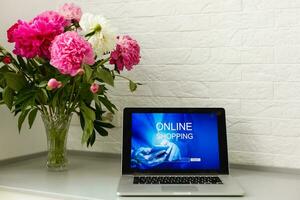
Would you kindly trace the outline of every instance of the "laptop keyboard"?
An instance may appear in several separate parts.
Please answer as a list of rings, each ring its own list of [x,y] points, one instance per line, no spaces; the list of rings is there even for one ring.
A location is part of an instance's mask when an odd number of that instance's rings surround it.
[[[135,176],[134,179],[133,183],[136,184],[223,184],[219,177],[213,176]]]

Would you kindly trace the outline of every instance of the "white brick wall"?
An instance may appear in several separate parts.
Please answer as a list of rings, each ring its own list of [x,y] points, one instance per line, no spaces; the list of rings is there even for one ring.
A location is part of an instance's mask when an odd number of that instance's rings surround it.
[[[124,106],[166,106],[225,107],[228,117],[227,121],[230,156],[230,162],[235,163],[300,168],[300,0],[145,0],[72,0],[82,6],[83,10],[104,15],[110,19],[112,24],[119,28],[119,32],[130,34],[140,42],[142,49],[142,63],[129,73],[123,73],[133,79],[144,83],[134,95],[129,93],[126,82],[120,81],[113,90],[111,97],[121,111]],[[121,130],[121,112],[115,117],[115,123],[118,127],[111,131],[110,136],[104,138],[99,136],[95,145],[89,151],[120,152]],[[69,149],[87,149],[80,144],[81,131],[75,121],[71,129]]]

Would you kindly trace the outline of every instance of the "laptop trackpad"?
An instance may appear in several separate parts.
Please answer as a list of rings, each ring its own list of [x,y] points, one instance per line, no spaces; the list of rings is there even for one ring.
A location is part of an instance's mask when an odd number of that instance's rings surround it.
[[[198,188],[194,186],[185,186],[181,185],[183,186],[163,186],[161,187],[162,191],[175,192],[191,192],[198,191]]]

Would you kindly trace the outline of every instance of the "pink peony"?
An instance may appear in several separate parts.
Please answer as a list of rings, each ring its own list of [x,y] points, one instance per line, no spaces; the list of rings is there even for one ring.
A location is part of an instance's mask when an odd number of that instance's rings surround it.
[[[99,90],[99,85],[95,83],[93,83],[90,87],[90,91],[94,94],[98,92]]]
[[[15,31],[18,27],[19,23],[16,23],[10,27],[7,31],[7,34],[8,42],[12,43],[13,41],[14,43],[14,33]]]
[[[79,36],[77,32],[66,32],[60,35],[59,35],[53,40],[52,45],[50,49],[51,53],[51,58],[50,63],[55,67],[63,74],[68,74],[74,77],[78,73],[82,73],[81,68],[82,64],[87,64],[91,65],[95,62],[93,49],[90,44],[83,37]]]
[[[66,20],[70,21],[72,20],[76,20],[78,22],[80,21],[82,14],[81,8],[72,3],[65,3],[64,5],[59,8],[59,13],[63,16],[64,16]]]
[[[13,52],[17,55],[23,56],[27,58],[32,58],[38,55],[40,43],[36,38],[36,33],[29,23],[26,22],[21,20],[18,20],[18,24],[16,28],[10,32],[12,34],[8,37],[12,39],[8,39],[16,44],[15,45]]]
[[[29,22],[27,22],[20,20],[7,31],[8,41],[15,43],[15,47],[13,51],[16,55],[19,55],[28,58],[32,58],[38,56],[45,58],[50,59],[50,53],[49,48],[53,39],[58,35],[64,32],[64,28],[66,25],[66,20],[60,15],[56,12],[52,11],[47,11],[42,13]]]
[[[61,82],[56,80],[55,78],[51,78],[48,82],[47,86],[48,86],[49,89],[54,89],[59,88],[63,85],[62,84]]]
[[[133,67],[133,65],[137,65],[139,63],[140,59],[140,48],[136,40],[132,39],[130,36],[126,35],[124,36],[118,36],[117,38],[117,42],[116,49],[111,52],[110,63],[110,64],[114,64],[117,66],[118,70],[122,71],[124,67],[124,65],[127,70],[131,70]]]

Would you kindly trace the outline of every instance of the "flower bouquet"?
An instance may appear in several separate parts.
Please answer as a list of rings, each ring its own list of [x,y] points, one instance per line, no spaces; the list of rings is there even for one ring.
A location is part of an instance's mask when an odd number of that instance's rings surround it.
[[[0,103],[7,105],[14,115],[18,115],[18,128],[20,132],[23,123],[27,117],[30,129],[39,111],[46,129],[48,146],[48,156],[47,165],[49,169],[58,170],[66,169],[67,164],[66,151],[66,140],[70,122],[73,112],[79,116],[82,129],[82,143],[91,146],[95,143],[96,133],[102,136],[108,135],[107,128],[113,128],[110,118],[117,108],[107,97],[108,86],[114,86],[114,80],[118,77],[124,78],[129,81],[129,87],[131,91],[136,90],[138,84],[119,74],[123,69],[130,70],[140,62],[140,48],[136,40],[127,35],[117,37],[106,19],[99,15],[83,14],[79,7],[71,3],[66,3],[57,11],[45,11],[29,21],[19,20],[7,30],[7,41],[14,44],[13,55],[0,45]],[[109,62],[109,67],[104,65]]]

